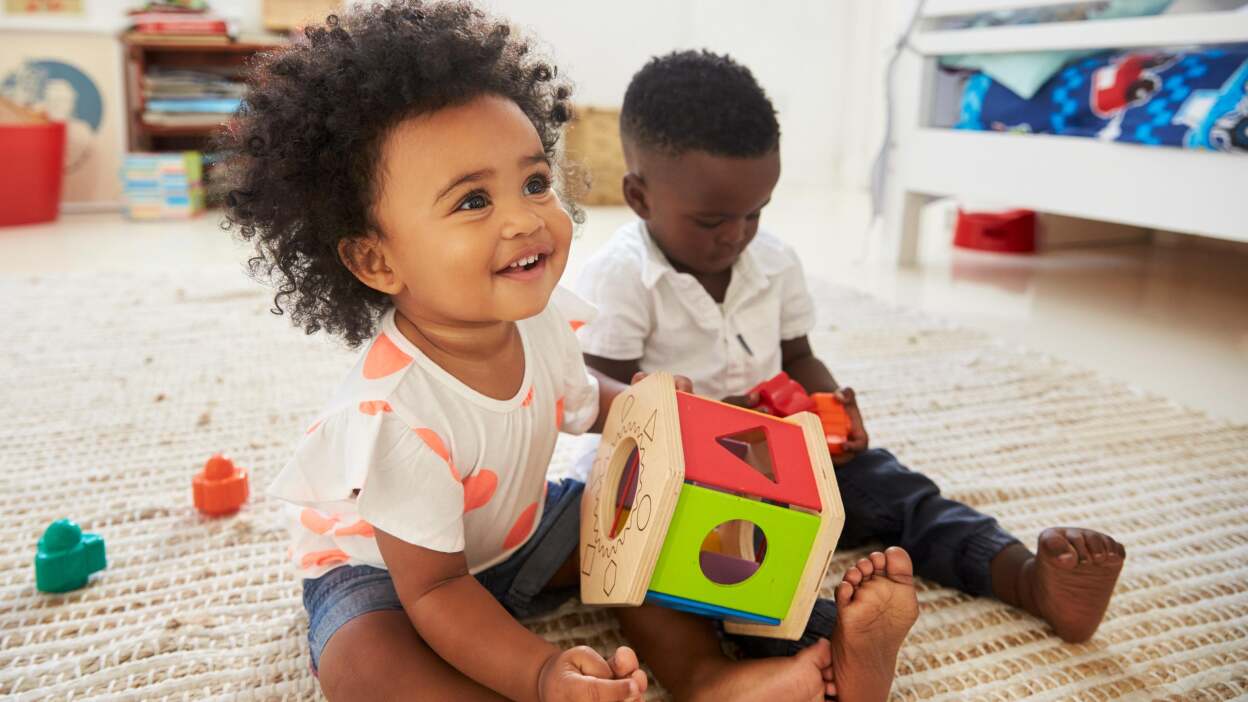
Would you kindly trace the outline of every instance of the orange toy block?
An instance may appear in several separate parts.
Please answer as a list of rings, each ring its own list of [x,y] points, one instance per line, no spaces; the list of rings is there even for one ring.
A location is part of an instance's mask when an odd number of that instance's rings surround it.
[[[194,504],[198,510],[205,514],[213,516],[225,515],[238,511],[249,495],[249,486],[247,470],[234,466],[234,462],[220,454],[214,454],[206,463],[202,471],[195,475],[192,483]]]
[[[823,427],[829,451],[833,455],[841,453],[852,426],[852,422],[842,403],[831,393],[815,393],[810,396],[814,406],[813,410],[818,416]]]

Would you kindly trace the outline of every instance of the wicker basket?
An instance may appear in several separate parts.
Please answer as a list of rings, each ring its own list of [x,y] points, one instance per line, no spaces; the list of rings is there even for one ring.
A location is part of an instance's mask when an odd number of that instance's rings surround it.
[[[619,136],[619,108],[577,107],[565,138],[567,157],[590,177],[590,189],[580,200],[584,205],[624,205],[621,182],[627,170]]]

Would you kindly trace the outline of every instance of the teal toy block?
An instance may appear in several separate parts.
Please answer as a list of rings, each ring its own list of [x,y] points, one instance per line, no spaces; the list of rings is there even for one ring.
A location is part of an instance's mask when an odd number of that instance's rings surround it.
[[[652,592],[781,620],[786,617],[820,527],[819,516],[686,483],[681,493],[650,583]],[[760,564],[737,558],[722,558],[722,561],[741,563],[751,574],[737,567],[730,585],[710,580],[707,574],[715,566],[725,568],[720,558],[707,558],[701,552],[704,541],[710,532],[729,520],[740,520],[758,525],[766,537],[766,551]]]
[[[36,586],[38,590],[50,593],[61,593],[70,591],[86,586],[90,574],[106,568],[105,543],[100,536],[93,534],[84,534],[78,524],[68,519],[60,519],[51,523],[38,542],[35,564]]]

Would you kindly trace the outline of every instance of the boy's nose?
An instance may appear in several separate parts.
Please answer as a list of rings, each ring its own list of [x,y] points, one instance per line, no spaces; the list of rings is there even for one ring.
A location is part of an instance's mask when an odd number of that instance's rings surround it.
[[[747,238],[749,233],[749,228],[748,223],[744,221],[725,223],[718,238],[718,243],[723,246],[737,246]]]

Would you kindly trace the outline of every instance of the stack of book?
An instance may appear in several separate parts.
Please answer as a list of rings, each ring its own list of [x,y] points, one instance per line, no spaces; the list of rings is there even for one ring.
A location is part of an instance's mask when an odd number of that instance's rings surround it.
[[[147,2],[144,7],[130,11],[131,40],[145,40],[184,44],[208,44],[227,43],[229,39],[228,25],[224,19],[209,12],[205,2],[190,0],[164,0]]]
[[[175,70],[153,67],[142,78],[142,91],[144,102],[143,122],[150,125],[198,127],[212,128],[225,123],[240,106],[246,87],[231,68],[204,68],[196,70]]]
[[[137,220],[188,219],[204,212],[204,201],[202,157],[198,151],[187,151],[174,153],[132,153],[127,155],[121,173],[127,217]]]

